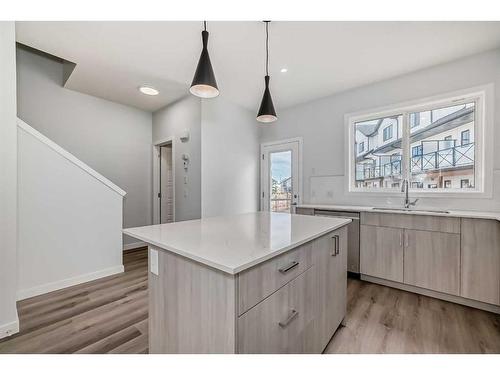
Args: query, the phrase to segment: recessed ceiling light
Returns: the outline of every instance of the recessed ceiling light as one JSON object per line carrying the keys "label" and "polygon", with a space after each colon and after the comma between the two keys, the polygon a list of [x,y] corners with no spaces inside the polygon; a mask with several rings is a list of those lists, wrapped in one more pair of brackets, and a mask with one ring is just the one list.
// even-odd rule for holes
{"label": "recessed ceiling light", "polygon": [[139,89],[140,92],[146,95],[153,96],[155,96],[159,94],[159,91],[156,89],[150,86],[140,86]]}
{"label": "recessed ceiling light", "polygon": [[279,71],[281,71],[281,73],[285,73],[289,70],[287,68],[283,68]]}

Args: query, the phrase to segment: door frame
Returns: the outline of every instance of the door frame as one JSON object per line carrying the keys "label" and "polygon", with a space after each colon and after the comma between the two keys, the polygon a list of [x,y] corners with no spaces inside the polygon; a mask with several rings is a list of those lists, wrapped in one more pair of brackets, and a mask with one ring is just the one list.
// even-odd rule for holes
{"label": "door frame", "polygon": [[160,178],[161,174],[160,167],[160,147],[171,144],[172,150],[172,174],[173,194],[172,198],[173,202],[173,221],[176,221],[175,192],[175,146],[174,137],[172,136],[153,143],[152,149],[153,157],[152,169],[153,177],[153,187],[152,196],[153,208],[152,212],[153,218],[153,224],[158,224],[161,222],[160,211],[161,199],[159,195],[161,188],[161,182]]}
{"label": "door frame", "polygon": [[291,138],[268,142],[264,142],[260,144],[260,153],[259,157],[260,159],[260,187],[259,196],[260,206],[260,210],[263,211],[265,206],[265,198],[263,195],[265,190],[264,181],[265,180],[264,175],[265,171],[264,160],[264,147],[280,145],[297,142],[298,144],[298,153],[297,157],[298,163],[298,169],[297,204],[302,203],[303,181],[303,137],[294,137],[296,138]]}

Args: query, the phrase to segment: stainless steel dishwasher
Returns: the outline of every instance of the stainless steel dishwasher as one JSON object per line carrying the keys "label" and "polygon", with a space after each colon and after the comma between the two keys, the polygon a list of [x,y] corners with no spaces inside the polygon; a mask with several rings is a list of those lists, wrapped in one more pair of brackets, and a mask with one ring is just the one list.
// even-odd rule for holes
{"label": "stainless steel dishwasher", "polygon": [[315,216],[333,217],[342,218],[348,218],[353,220],[348,226],[348,255],[347,266],[348,272],[359,274],[360,270],[360,214],[357,212],[337,211],[333,211],[319,210],[315,209],[314,212]]}

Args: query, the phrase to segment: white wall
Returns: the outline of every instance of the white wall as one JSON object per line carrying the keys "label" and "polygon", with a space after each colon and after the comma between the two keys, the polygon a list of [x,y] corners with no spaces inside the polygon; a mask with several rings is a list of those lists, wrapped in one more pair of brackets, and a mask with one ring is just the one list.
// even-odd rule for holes
{"label": "white wall", "polygon": [[18,332],[19,328],[16,305],[16,256],[17,214],[16,210],[17,196],[17,164],[16,101],[16,86],[15,77],[16,73],[15,50],[15,29],[14,22],[0,22],[0,338],[10,334]]}
{"label": "white wall", "polygon": [[[19,48],[17,51],[18,117],[122,188],[127,192],[124,202],[124,212],[123,223],[125,228],[150,224],[152,219],[151,198],[151,181],[152,161],[151,142],[152,132],[151,128],[152,118],[151,113],[66,89],[62,86],[63,68],[61,63],[53,59]],[[137,241],[124,237],[125,244]]]}
{"label": "white wall", "polygon": [[122,192],[114,190],[62,155],[49,146],[51,143],[35,132],[26,127],[18,129],[18,300],[123,271],[122,260]]}
{"label": "white wall", "polygon": [[[371,205],[401,205],[402,194],[398,194],[389,198],[346,193],[345,168],[346,149],[344,115],[403,102],[492,83],[495,87],[494,106],[494,134],[488,134],[487,138],[493,138],[497,149],[500,144],[500,131],[497,130],[500,117],[499,91],[500,87],[500,49],[488,52],[355,89],[278,112],[279,120],[267,127],[262,127],[260,134],[260,142],[265,142],[301,136],[304,142],[303,147],[304,182],[303,203],[329,203]],[[500,153],[491,151],[487,158],[493,159],[494,176],[493,197],[480,199],[474,198],[453,199],[431,198],[420,199],[419,206],[426,206],[468,209],[500,210]]]}
{"label": "white wall", "polygon": [[[173,155],[173,161],[175,165],[175,220],[178,221],[201,218],[201,108],[199,99],[190,95],[153,113],[153,143],[155,144],[171,137],[173,138],[175,155]],[[182,154],[188,154],[190,158],[189,166],[186,173],[183,166]],[[187,131],[189,132],[189,141],[185,142],[181,142],[180,135]],[[156,211],[157,208],[157,200],[153,198]],[[187,182],[184,181],[184,177],[187,177]],[[159,183],[154,180],[154,184]]]}
{"label": "white wall", "polygon": [[255,211],[259,211],[259,147],[258,134],[259,124],[255,119],[255,114],[221,97],[202,101],[202,133],[201,151],[202,167],[201,171],[202,185],[202,217],[236,214]]}

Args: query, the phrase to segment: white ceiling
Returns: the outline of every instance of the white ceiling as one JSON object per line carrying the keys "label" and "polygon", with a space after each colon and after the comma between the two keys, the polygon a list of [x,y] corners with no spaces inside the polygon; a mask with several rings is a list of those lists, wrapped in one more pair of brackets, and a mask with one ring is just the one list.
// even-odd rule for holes
{"label": "white ceiling", "polygon": [[[271,90],[277,111],[292,105],[484,51],[500,46],[500,22],[271,22],[270,27],[270,60]],[[78,64],[65,87],[150,111],[156,110],[187,94],[201,49],[201,22],[16,22],[17,41]],[[252,110],[257,111],[263,90],[265,69],[264,23],[257,22],[207,22],[210,35],[209,50],[221,95]],[[148,97],[138,92],[137,86],[147,84],[158,88],[161,93],[156,97]],[[288,68],[288,73],[279,73],[282,67]]]}

